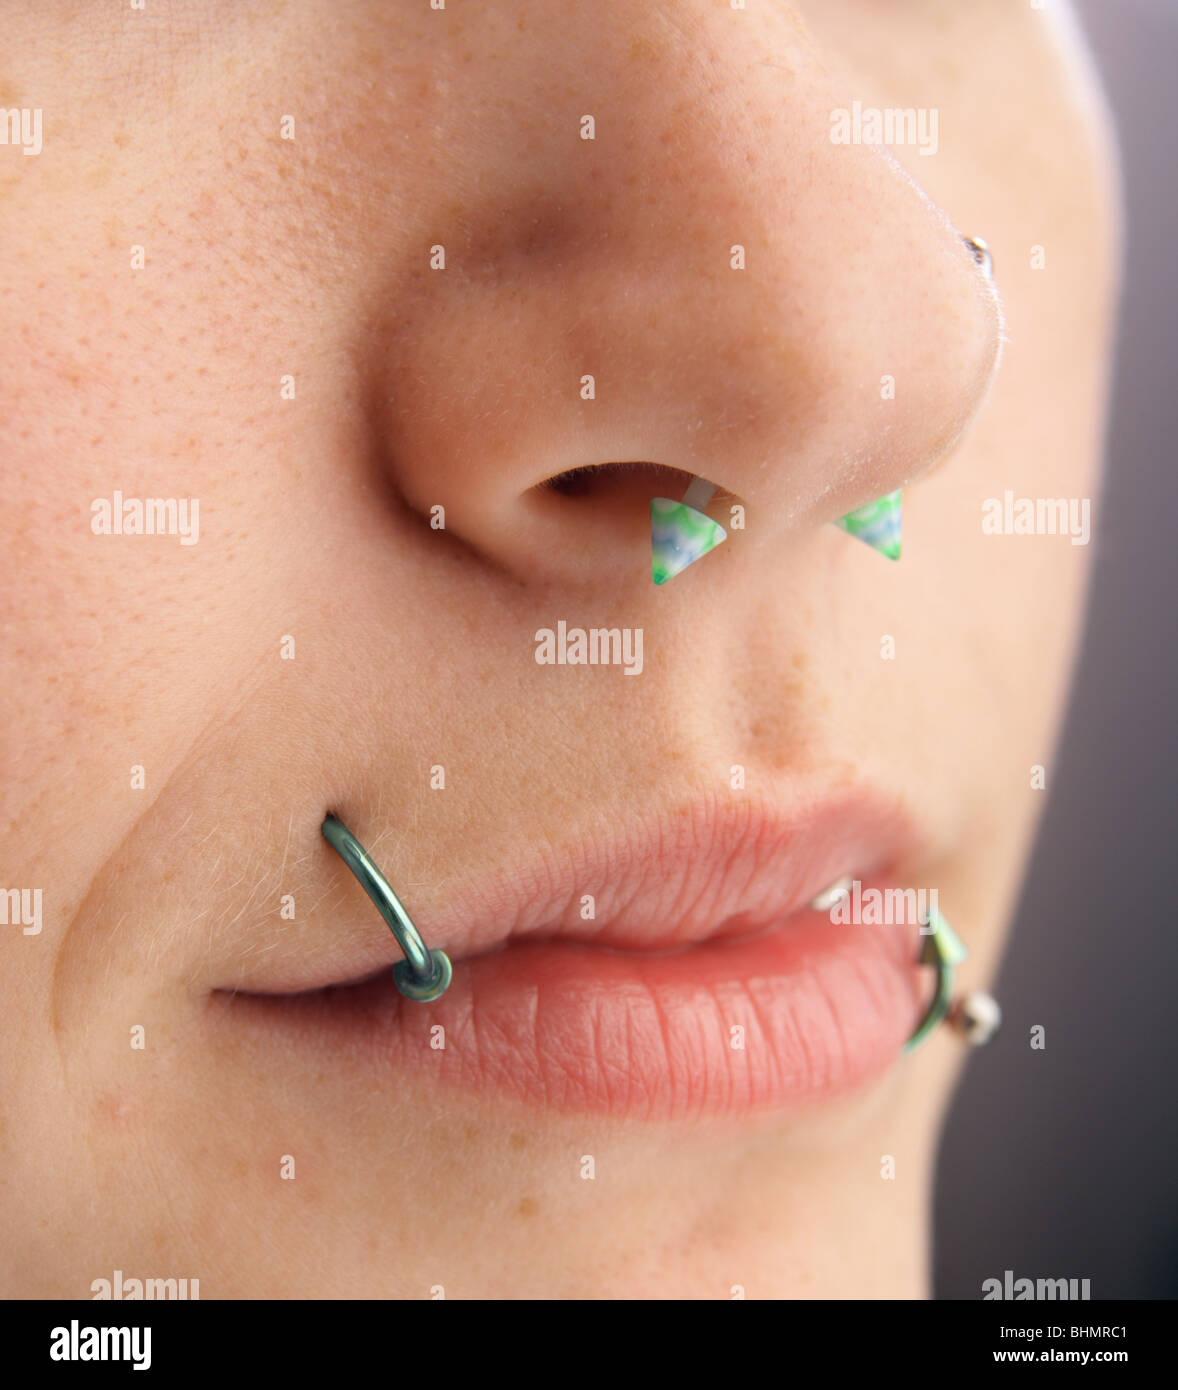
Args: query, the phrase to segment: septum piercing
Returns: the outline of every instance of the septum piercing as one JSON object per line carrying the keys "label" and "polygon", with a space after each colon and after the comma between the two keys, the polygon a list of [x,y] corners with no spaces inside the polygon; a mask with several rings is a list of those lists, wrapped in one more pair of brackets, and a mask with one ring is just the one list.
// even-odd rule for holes
{"label": "septum piercing", "polygon": [[393,891],[388,881],[355,837],[338,818],[328,813],[322,824],[320,832],[351,870],[386,922],[407,958],[393,967],[394,984],[404,997],[419,1002],[427,1002],[440,998],[452,981],[452,964],[444,951],[427,947],[409,915]]}
{"label": "septum piercing", "polygon": [[698,511],[704,511],[710,502],[716,491],[716,487],[696,475],[692,480],[685,492],[681,502],[686,505]]}

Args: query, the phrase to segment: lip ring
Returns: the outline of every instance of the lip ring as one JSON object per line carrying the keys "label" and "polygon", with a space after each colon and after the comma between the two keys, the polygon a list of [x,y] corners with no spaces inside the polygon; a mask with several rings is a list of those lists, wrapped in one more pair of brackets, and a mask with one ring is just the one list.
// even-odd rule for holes
{"label": "lip ring", "polygon": [[933,996],[922,1018],[904,1045],[903,1051],[908,1054],[919,1048],[935,1028],[948,1014],[952,1000],[955,967],[967,958],[968,951],[939,911],[934,910],[926,926],[932,929],[924,935],[919,960],[921,964],[935,966],[936,978]]}
{"label": "lip ring", "polygon": [[329,813],[322,822],[321,833],[349,867],[391,930],[406,958],[393,968],[393,977],[398,991],[405,997],[418,1002],[429,1002],[438,998],[447,990],[452,978],[452,965],[444,951],[429,949],[386,878],[351,831],[336,817]]}
{"label": "lip ring", "polygon": [[393,969],[393,978],[397,988],[403,996],[417,1002],[429,1002],[440,997],[450,985],[452,978],[452,964],[446,953],[438,948],[430,951],[432,966],[431,975],[423,981],[414,976],[408,961],[398,962]]}

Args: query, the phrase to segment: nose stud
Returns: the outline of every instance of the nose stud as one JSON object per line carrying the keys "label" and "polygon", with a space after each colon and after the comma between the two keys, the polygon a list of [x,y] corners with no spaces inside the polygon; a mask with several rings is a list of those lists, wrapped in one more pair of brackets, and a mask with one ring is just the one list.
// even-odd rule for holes
{"label": "nose stud", "polygon": [[387,880],[356,838],[338,818],[329,814],[322,823],[321,833],[357,878],[392,932],[406,958],[393,967],[394,984],[404,997],[420,1002],[428,1002],[442,996],[452,980],[452,965],[444,951],[427,948],[419,932]]}
{"label": "nose stud", "polygon": [[708,553],[727,538],[727,531],[703,512],[717,489],[703,479],[697,477],[692,480],[681,501],[659,497],[651,500],[652,580],[657,585],[662,585]]}
{"label": "nose stud", "polygon": [[993,257],[988,245],[983,239],[969,236],[963,236],[963,241],[987,279],[993,280]]}

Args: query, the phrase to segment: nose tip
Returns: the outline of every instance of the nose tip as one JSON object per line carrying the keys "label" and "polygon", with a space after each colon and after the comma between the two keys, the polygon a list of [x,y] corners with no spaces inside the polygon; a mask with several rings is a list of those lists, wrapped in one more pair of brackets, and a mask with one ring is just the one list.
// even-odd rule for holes
{"label": "nose tip", "polygon": [[[996,296],[958,233],[888,153],[829,142],[829,111],[839,103],[816,58],[787,86],[771,83],[729,35],[714,60],[746,102],[721,139],[704,112],[695,123],[668,114],[683,81],[672,52],[656,64],[667,81],[613,91],[628,136],[572,152],[551,133],[533,133],[528,155],[509,161],[498,195],[463,205],[466,237],[452,246],[443,272],[415,271],[415,289],[400,304],[389,370],[398,404],[386,431],[398,485],[409,504],[423,512],[443,502],[450,534],[523,580],[598,583],[648,573],[651,498],[680,499],[692,476],[703,476],[740,500],[756,519],[756,545],[774,547],[911,482],[952,446],[984,395],[999,352]],[[593,85],[597,104],[610,76],[599,72]]]}

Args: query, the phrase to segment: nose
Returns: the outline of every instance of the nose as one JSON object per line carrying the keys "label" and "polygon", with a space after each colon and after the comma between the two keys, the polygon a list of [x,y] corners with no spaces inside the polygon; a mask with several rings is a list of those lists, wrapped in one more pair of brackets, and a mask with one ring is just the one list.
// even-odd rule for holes
{"label": "nose", "polygon": [[424,234],[390,290],[390,314],[377,325],[388,405],[381,426],[386,464],[404,501],[424,516],[441,503],[449,535],[518,578],[594,583],[604,574],[649,575],[649,498],[681,495],[693,475],[702,477],[746,506],[749,538],[773,549],[911,481],[948,451],[979,404],[998,358],[999,318],[994,292],[951,223],[885,149],[832,141],[832,113],[851,106],[785,4],[753,24],[733,25],[725,6],[677,0],[674,34],[654,6],[627,12],[628,43],[605,42],[592,16],[530,10],[528,50],[504,62],[498,101],[435,108],[435,136],[475,118],[486,121],[478,143],[445,140],[446,148],[473,150],[416,215]]}

